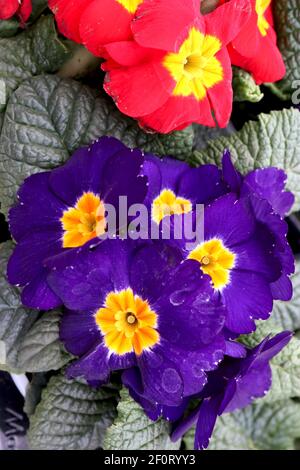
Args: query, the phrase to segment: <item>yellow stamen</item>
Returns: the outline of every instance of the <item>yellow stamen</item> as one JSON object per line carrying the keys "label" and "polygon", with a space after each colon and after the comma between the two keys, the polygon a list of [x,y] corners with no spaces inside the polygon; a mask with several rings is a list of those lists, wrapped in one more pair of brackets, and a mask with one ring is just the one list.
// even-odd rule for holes
{"label": "yellow stamen", "polygon": [[77,202],[75,206],[65,211],[61,219],[64,232],[63,237],[63,248],[69,248],[78,247],[83,245],[94,238],[103,235],[106,229],[105,208],[103,203],[98,196],[91,192],[88,192],[83,194]]}
{"label": "yellow stamen", "polygon": [[184,97],[193,96],[200,101],[206,97],[207,90],[223,80],[224,75],[223,68],[219,60],[215,56],[221,49],[222,45],[220,41],[217,37],[209,35],[204,35],[194,27],[190,31],[188,37],[181,46],[178,53],[168,53],[165,57],[163,63],[175,81],[176,85],[173,91],[173,96],[180,96]]}
{"label": "yellow stamen", "polygon": [[270,24],[268,22],[265,17],[265,13],[271,3],[271,0],[256,0],[256,12],[258,16],[257,25],[260,32],[262,36],[266,36],[269,28],[270,28]]}
{"label": "yellow stamen", "polygon": [[224,246],[221,240],[213,239],[199,245],[189,254],[188,258],[198,261],[200,264],[203,272],[211,277],[215,289],[223,289],[230,281],[230,270],[234,267],[235,261],[235,254],[233,253]]}
{"label": "yellow stamen", "polygon": [[137,11],[138,7],[143,1],[144,0],[117,0],[117,2],[123,6],[129,13],[133,14]]}
{"label": "yellow stamen", "polygon": [[164,189],[157,198],[153,201],[152,208],[152,217],[154,221],[158,224],[167,216],[184,214],[192,212],[192,203],[188,200],[183,198],[177,197],[173,191],[168,189]]}
{"label": "yellow stamen", "polygon": [[95,316],[95,321],[104,337],[104,341],[108,349],[114,353],[121,355],[134,351],[139,356],[143,351],[150,348],[159,342],[159,334],[156,329],[157,325],[157,314],[151,310],[149,303],[133,293],[132,289],[129,288],[118,293],[114,292],[109,293],[106,298],[104,307],[99,309]]}

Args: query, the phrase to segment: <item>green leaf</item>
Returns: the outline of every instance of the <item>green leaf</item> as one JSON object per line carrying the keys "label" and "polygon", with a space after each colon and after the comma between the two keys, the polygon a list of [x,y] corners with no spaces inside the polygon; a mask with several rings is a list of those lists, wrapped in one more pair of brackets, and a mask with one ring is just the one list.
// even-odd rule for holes
{"label": "green leaf", "polygon": [[295,331],[300,329],[300,258],[296,262],[296,271],[292,278],[293,287],[294,291],[292,300],[288,302],[283,302],[279,301],[275,302],[272,317],[276,322],[279,325],[284,329],[288,330]]}
{"label": "green leaf", "polygon": [[[0,81],[4,81],[6,88],[6,95],[8,99],[12,92],[25,80],[32,76],[47,72],[54,72],[60,67],[67,57],[69,52],[64,43],[59,40],[56,32],[54,20],[53,16],[44,16],[34,26],[12,38],[0,39]],[[0,109],[4,109],[5,105],[1,104]]]}
{"label": "green leaf", "polygon": [[6,20],[0,20],[0,38],[7,38],[15,35],[17,32],[19,28],[19,24],[18,20],[13,18],[14,19]]}
{"label": "green leaf", "polygon": [[[273,85],[279,92],[282,96],[283,99],[289,99],[295,87],[293,85],[295,81],[300,80],[300,71],[299,67],[300,57],[300,23],[299,18],[300,4],[300,0],[276,0],[274,3],[274,16],[276,27],[278,43],[286,65],[286,75],[283,80]],[[299,87],[299,82],[297,86]]]}
{"label": "green leaf", "polygon": [[22,339],[36,320],[38,313],[34,311],[27,310],[21,306],[19,290],[9,284],[6,278],[6,272],[7,262],[13,248],[11,241],[0,245],[0,364],[0,368],[12,370],[18,368],[18,357],[20,344]]}
{"label": "green leaf", "polygon": [[286,109],[281,111],[274,111],[269,114],[260,114],[257,122],[252,121],[245,124],[241,131],[237,132],[228,138],[222,137],[209,143],[206,149],[202,151],[195,151],[190,161],[195,165],[211,163],[220,165],[224,149],[229,148],[231,152],[233,161],[240,172],[244,174],[254,169],[272,166],[284,169],[288,177],[287,188],[295,194],[296,199],[294,210],[300,209],[300,112],[296,109]]}
{"label": "green leaf", "polygon": [[30,417],[30,426],[28,434],[29,447],[34,450],[89,450],[101,448],[105,430],[112,422],[116,414],[117,391],[109,388],[94,389],[79,381],[68,381],[64,375],[60,374],[51,378],[47,386],[42,393],[42,398],[35,410],[34,415]]}
{"label": "green leaf", "polygon": [[233,67],[233,83],[234,97],[234,101],[241,102],[246,101],[254,103],[260,102],[264,95],[261,91],[259,86],[255,82],[252,76],[247,72],[241,68]]}
{"label": "green leaf", "polygon": [[6,212],[15,201],[16,193],[20,185],[26,177],[34,173],[51,169],[64,163],[78,147],[89,144],[94,140],[104,135],[110,135],[121,139],[126,144],[132,147],[138,147],[159,154],[171,154],[179,158],[184,158],[191,153],[193,142],[193,131],[191,127],[184,131],[164,136],[153,134],[147,134],[141,130],[133,120],[123,117],[107,97],[97,97],[96,92],[76,81],[58,78],[57,76],[43,76],[33,78],[22,84],[10,99],[6,112],[1,135],[0,158],[0,200],[3,206],[1,211]]}
{"label": "green leaf", "polygon": [[41,318],[37,320],[38,316],[38,312],[30,309],[26,309],[22,306],[21,302],[19,289],[10,285],[6,278],[6,273],[7,263],[13,248],[11,241],[0,245],[0,360],[1,368],[11,371],[26,372],[44,372],[52,370],[58,370],[70,360],[71,356],[64,351],[62,343],[59,340],[59,332],[60,312],[56,311],[46,312],[42,313]]}
{"label": "green leaf", "polygon": [[151,421],[145,414],[143,410],[129,395],[124,388],[121,392],[121,400],[118,406],[118,416],[112,426],[107,430],[104,442],[104,450],[175,450],[180,448],[180,442],[172,443],[169,437],[170,427],[169,423],[163,420],[155,422]]}
{"label": "green leaf", "polygon": [[18,369],[28,372],[44,372],[52,370],[58,370],[71,360],[71,356],[64,351],[62,344],[59,339],[59,326],[61,318],[61,313],[58,311],[48,311],[50,312],[43,313],[41,317],[30,329],[26,334],[19,347],[18,358]]}
{"label": "green leaf", "polygon": [[24,407],[24,411],[28,417],[34,414],[37,406],[40,402],[43,389],[47,386],[48,380],[47,373],[37,373],[33,374],[29,383],[26,388],[25,400]]}
{"label": "green leaf", "polygon": [[227,414],[218,419],[212,439],[209,448],[211,450],[294,450],[295,439],[300,437],[300,404],[296,403],[291,400],[279,401],[271,404],[257,403],[244,409],[231,414]]}

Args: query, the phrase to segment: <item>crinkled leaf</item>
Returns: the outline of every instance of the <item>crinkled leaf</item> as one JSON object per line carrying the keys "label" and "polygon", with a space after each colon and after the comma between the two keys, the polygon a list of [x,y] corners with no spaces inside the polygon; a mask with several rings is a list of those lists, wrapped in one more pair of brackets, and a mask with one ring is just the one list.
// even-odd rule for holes
{"label": "crinkled leaf", "polygon": [[46,386],[48,382],[48,373],[33,373],[29,383],[26,389],[25,401],[24,406],[24,411],[28,417],[34,414],[35,410],[41,399],[42,391]]}
{"label": "crinkled leaf", "polygon": [[241,68],[233,67],[233,83],[234,97],[234,101],[241,102],[246,101],[254,103],[260,102],[264,95],[261,91],[259,86],[255,82],[252,76],[247,72]]}
{"label": "crinkled leaf", "polygon": [[[36,75],[47,72],[53,72],[58,69],[67,57],[69,52],[64,43],[59,40],[56,32],[54,20],[53,16],[44,16],[34,26],[12,38],[0,39],[0,80],[4,81],[6,85],[6,95],[8,99],[11,94],[24,80]],[[1,104],[0,109],[4,107],[5,105]]]}
{"label": "crinkled leaf", "polygon": [[79,381],[70,381],[62,374],[51,378],[47,386],[42,393],[42,398],[35,410],[34,415],[30,417],[30,426],[28,436],[29,445],[31,449],[38,450],[91,450],[101,447],[105,430],[112,422],[116,414],[116,408],[117,392],[112,388],[94,389]]}
{"label": "crinkled leaf", "polygon": [[106,97],[97,97],[94,91],[78,82],[73,80],[62,79],[55,76],[41,76],[29,80],[22,84],[10,99],[6,112],[1,135],[0,158],[0,199],[3,205],[2,211],[7,212],[8,208],[14,203],[17,190],[24,178],[34,173],[51,169],[64,163],[77,148],[90,142],[104,135],[110,135],[120,138],[126,144],[133,147],[139,147],[158,154],[171,154],[179,158],[183,158],[191,153],[193,142],[193,132],[192,128],[166,136],[144,133],[133,120],[124,117]]}
{"label": "crinkled leaf", "polygon": [[291,400],[279,401],[271,404],[257,403],[244,409],[231,414],[227,414],[223,416],[218,420],[209,448],[211,450],[290,450],[294,449],[295,439],[300,437],[300,404],[296,403]]}
{"label": "crinkled leaf", "polygon": [[30,309],[26,309],[22,306],[21,302],[19,289],[14,287],[9,284],[6,278],[6,269],[8,260],[13,248],[12,242],[8,242],[0,245],[0,345],[0,352],[2,352],[0,359],[0,364],[7,370],[13,370],[21,372],[45,372],[49,370],[58,370],[70,360],[70,356],[64,351],[62,344],[59,340],[59,331],[60,313],[57,311],[46,312],[37,320],[38,316],[38,312]]}
{"label": "crinkled leaf", "polygon": [[4,20],[0,20],[0,38],[7,38],[15,35],[17,32],[19,28],[19,24],[18,20],[13,18],[14,19]]}
{"label": "crinkled leaf", "polygon": [[241,131],[237,132],[228,138],[222,137],[216,140],[209,142],[207,147],[202,151],[195,151],[191,159],[191,163],[195,164],[212,163],[220,165],[223,152],[225,148],[229,148],[231,152],[233,160],[238,170],[245,174],[253,169],[265,167],[274,166],[284,169],[288,176],[288,181],[287,185],[288,189],[294,193],[296,198],[296,202],[294,206],[294,210],[300,209],[300,112],[296,109],[285,109],[281,111],[274,111],[269,114],[260,114],[257,122],[252,121],[245,124]]}
{"label": "crinkled leaf", "polygon": [[9,284],[6,278],[6,272],[7,262],[14,246],[10,241],[0,245],[0,354],[0,360],[1,368],[9,369],[18,369],[18,357],[20,345],[23,338],[35,321],[37,317],[38,313],[34,311],[25,309],[21,306],[19,290]]}
{"label": "crinkled leaf", "polygon": [[18,368],[27,372],[44,372],[52,370],[58,370],[71,360],[71,356],[64,351],[62,344],[59,339],[59,326],[61,317],[61,313],[58,311],[48,311],[50,312],[43,313],[41,317],[30,329],[26,334],[20,345],[18,355]]}
{"label": "crinkled leaf", "polygon": [[197,124],[193,124],[194,134],[194,143],[193,148],[199,150],[205,149],[210,141],[217,139],[221,137],[227,137],[234,133],[235,129],[232,123],[230,122],[227,127],[222,129],[217,127],[211,128]]}
{"label": "crinkled leaf", "polygon": [[[299,67],[300,57],[300,0],[276,0],[274,3],[274,15],[275,19],[278,42],[279,47],[283,56],[287,69],[285,78],[281,81],[275,84],[274,86],[281,94],[283,99],[288,99],[291,95],[295,87],[294,82],[300,80],[300,71]],[[299,83],[295,85],[299,88]]]}
{"label": "crinkled leaf", "polygon": [[169,437],[170,429],[170,424],[163,420],[155,422],[151,421],[145,414],[143,410],[129,395],[124,388],[121,392],[121,400],[118,406],[118,416],[111,427],[107,430],[104,442],[104,450],[177,450],[180,446],[180,442],[172,443]]}
{"label": "crinkled leaf", "polygon": [[279,301],[275,302],[272,317],[283,329],[294,331],[300,329],[300,259],[298,259],[296,263],[296,272],[292,277],[293,287],[294,291],[292,300],[288,302],[283,302]]}

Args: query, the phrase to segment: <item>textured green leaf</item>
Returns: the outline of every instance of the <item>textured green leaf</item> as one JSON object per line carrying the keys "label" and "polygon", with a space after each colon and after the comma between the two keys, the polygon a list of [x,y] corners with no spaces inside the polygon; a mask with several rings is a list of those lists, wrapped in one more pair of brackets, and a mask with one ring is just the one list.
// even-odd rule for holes
{"label": "textured green leaf", "polygon": [[264,95],[261,91],[259,86],[255,82],[252,76],[247,72],[241,68],[233,67],[233,83],[234,97],[234,101],[241,102],[246,101],[254,103],[260,102]]}
{"label": "textured green leaf", "polygon": [[7,261],[12,251],[13,245],[10,241],[0,245],[0,360],[1,368],[10,369],[18,369],[18,356],[21,340],[28,331],[37,318],[38,312],[27,310],[21,306],[19,291],[18,289],[9,285],[6,276]]}
{"label": "textured green leaf", "polygon": [[19,28],[19,23],[17,19],[11,19],[9,20],[0,20],[0,38],[7,38],[15,35],[17,32]]}
{"label": "textured green leaf", "polygon": [[217,139],[221,137],[227,137],[234,133],[235,129],[232,123],[230,122],[227,127],[222,129],[217,127],[211,128],[197,124],[193,124],[194,134],[194,143],[193,148],[199,150],[205,149],[210,141]]}
{"label": "textured green leaf", "polygon": [[59,326],[61,317],[61,313],[58,311],[51,311],[42,314],[41,318],[34,324],[26,334],[19,347],[18,358],[18,368],[27,372],[44,372],[52,370],[57,370],[64,366],[72,357],[64,351],[62,344],[59,339]]}
{"label": "textured green leaf", "polygon": [[300,71],[299,67],[300,57],[300,0],[274,0],[274,15],[275,19],[278,42],[279,47],[283,56],[287,70],[285,78],[273,86],[281,93],[283,98],[288,99],[292,93],[293,84],[296,80],[300,80]]}
{"label": "textured green leaf", "polygon": [[222,137],[209,143],[206,149],[202,151],[195,151],[191,159],[191,163],[197,165],[205,163],[212,163],[220,165],[223,152],[225,148],[229,148],[232,154],[233,160],[238,170],[245,174],[253,169],[265,167],[274,166],[284,169],[288,176],[288,180],[287,187],[295,194],[296,202],[294,206],[294,210],[300,209],[300,112],[296,109],[286,109],[282,111],[274,111],[269,114],[260,114],[257,122],[252,121],[245,124],[241,131],[237,132],[228,138]]}
{"label": "textured green leaf", "polygon": [[29,383],[26,388],[25,400],[24,407],[24,411],[28,417],[34,414],[35,410],[41,399],[43,389],[47,386],[48,380],[48,373],[33,373]]}
{"label": "textured green leaf", "polygon": [[145,414],[143,410],[129,395],[124,388],[121,392],[121,400],[118,406],[118,416],[112,426],[107,430],[104,442],[104,450],[175,450],[180,448],[180,442],[172,443],[169,437],[170,427],[166,421],[162,420],[155,422],[151,421]]}
{"label": "textured green leaf", "polygon": [[36,450],[83,450],[100,448],[102,444],[104,431],[112,422],[116,413],[116,404],[117,394],[115,390],[109,388],[93,389],[87,385],[78,381],[68,381],[63,374],[51,378],[47,386],[42,393],[42,398],[35,410],[34,415],[30,417],[30,426],[28,436],[30,448]]}
{"label": "textured green leaf", "polygon": [[[0,79],[6,83],[7,100],[11,94],[24,80],[36,75],[47,72],[53,72],[58,69],[67,57],[69,52],[64,43],[59,40],[57,34],[55,27],[53,16],[47,16],[41,18],[34,26],[12,38],[0,39]],[[2,104],[2,110],[5,105]]]}
{"label": "textured green leaf", "polygon": [[125,118],[106,97],[97,97],[95,92],[77,81],[62,79],[55,76],[41,76],[29,80],[21,85],[11,98],[7,108],[1,134],[0,155],[0,200],[3,206],[1,210],[5,212],[14,203],[17,190],[24,178],[34,173],[51,169],[64,163],[77,148],[90,142],[104,135],[111,135],[122,139],[125,144],[159,154],[171,154],[181,159],[191,153],[193,142],[193,132],[192,128],[166,136],[144,133],[133,120]]}
{"label": "textured green leaf", "polygon": [[231,414],[227,414],[223,416],[218,420],[209,448],[211,450],[293,450],[296,438],[300,437],[300,404],[296,403],[291,400],[281,401],[270,404],[257,403],[244,409]]}
{"label": "textured green leaf", "polygon": [[300,329],[300,258],[296,262],[296,271],[292,278],[293,285],[294,291],[292,300],[288,302],[283,302],[279,301],[275,302],[272,317],[276,322],[279,325],[284,329],[288,330],[295,331]]}

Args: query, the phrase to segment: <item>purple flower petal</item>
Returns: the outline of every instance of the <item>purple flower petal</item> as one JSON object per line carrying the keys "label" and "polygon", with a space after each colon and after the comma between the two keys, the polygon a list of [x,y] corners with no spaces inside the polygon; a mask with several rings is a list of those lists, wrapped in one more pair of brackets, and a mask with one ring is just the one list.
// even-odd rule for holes
{"label": "purple flower petal", "polygon": [[252,172],[247,175],[244,180],[245,189],[246,191],[250,189],[260,196],[268,201],[276,213],[283,217],[285,217],[291,209],[295,199],[293,194],[291,192],[285,191],[285,187],[287,176],[283,170],[276,168],[266,168],[262,169],[259,169]]}
{"label": "purple flower petal", "polygon": [[254,319],[267,319],[272,311],[273,303],[273,299],[269,284],[264,277],[257,273],[232,269],[230,275],[230,284],[223,290],[222,294],[227,310],[226,327],[230,330],[237,333],[251,333],[255,328],[255,324]]}

